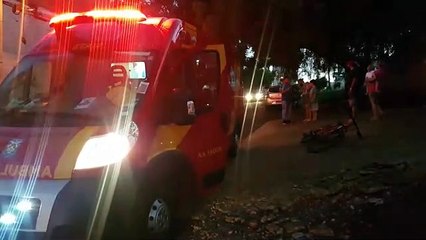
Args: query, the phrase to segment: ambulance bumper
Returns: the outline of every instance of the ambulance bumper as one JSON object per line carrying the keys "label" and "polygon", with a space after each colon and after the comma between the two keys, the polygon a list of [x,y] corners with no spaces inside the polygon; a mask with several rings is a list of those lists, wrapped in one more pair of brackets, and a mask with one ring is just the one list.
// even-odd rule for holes
{"label": "ambulance bumper", "polygon": [[[100,182],[100,178],[88,178],[68,180],[39,180],[32,183],[27,180],[0,180],[0,239],[20,239],[24,240],[53,239],[85,239],[93,214],[97,201],[97,196]],[[32,189],[31,184],[35,184]]]}

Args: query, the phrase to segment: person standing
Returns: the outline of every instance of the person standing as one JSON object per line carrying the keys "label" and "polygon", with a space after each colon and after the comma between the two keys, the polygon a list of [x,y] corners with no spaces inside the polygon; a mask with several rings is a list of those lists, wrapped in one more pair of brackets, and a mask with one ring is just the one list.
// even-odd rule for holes
{"label": "person standing", "polygon": [[378,77],[376,74],[375,69],[373,65],[369,65],[367,69],[367,72],[365,77],[365,81],[364,85],[366,86],[366,91],[369,98],[373,115],[372,120],[377,120],[383,115],[383,111],[378,101],[378,96],[380,92],[379,90],[379,86]]}
{"label": "person standing", "polygon": [[291,84],[289,79],[287,78],[289,77],[285,77],[281,79],[281,85],[282,105],[282,123],[285,125],[289,124],[291,122],[290,119],[292,110],[291,93]]}
{"label": "person standing", "polygon": [[360,84],[362,87],[362,82],[358,63],[354,61],[349,61],[347,64],[347,69],[345,87],[345,92],[348,104],[352,118],[356,118],[357,106],[358,102],[360,93]]}
{"label": "person standing", "polygon": [[315,80],[311,80],[308,92],[309,90],[309,99],[311,114],[311,121],[315,122],[316,120],[317,122],[317,116],[319,108],[318,98],[317,91],[316,81]]}
{"label": "person standing", "polygon": [[309,122],[311,119],[311,110],[309,98],[309,83],[305,83],[303,79],[299,79],[298,82],[299,87],[301,95],[301,102],[304,109],[305,115],[304,123],[305,122]]}

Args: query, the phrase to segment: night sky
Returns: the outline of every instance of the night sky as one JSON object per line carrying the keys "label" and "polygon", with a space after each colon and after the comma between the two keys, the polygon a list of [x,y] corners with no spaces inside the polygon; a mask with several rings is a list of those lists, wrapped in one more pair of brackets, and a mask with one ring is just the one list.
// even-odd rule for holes
{"label": "night sky", "polygon": [[[304,0],[296,1],[272,0],[270,4],[272,9],[267,27],[266,38],[270,35],[274,26],[278,29],[274,41],[273,61],[277,64],[292,67],[296,66],[299,60],[298,51],[302,47],[310,49],[334,62],[343,62],[350,58],[357,58],[356,54],[349,51],[349,46],[357,52],[364,51],[365,55],[377,48],[382,48],[387,45],[399,45],[405,41],[410,42],[404,44],[410,46],[400,46],[406,54],[414,53],[419,56],[409,56],[409,58],[422,58],[424,53],[426,12],[426,1],[416,0]],[[234,41],[241,40],[254,46],[258,45],[266,17],[268,1],[262,0],[252,0],[248,1],[238,0],[194,0],[204,2],[210,2],[207,12],[213,12],[222,18],[221,26],[227,26],[225,37]],[[79,0],[29,0],[29,3],[58,12],[71,11],[82,11],[90,9],[97,5],[108,4],[109,0],[84,1]],[[177,17],[186,18],[183,13],[192,11],[192,0],[179,0],[179,12],[176,12]],[[154,0],[150,2],[171,8],[172,0]],[[138,1],[132,0],[127,2],[135,3]],[[369,61],[368,58],[359,61]]]}

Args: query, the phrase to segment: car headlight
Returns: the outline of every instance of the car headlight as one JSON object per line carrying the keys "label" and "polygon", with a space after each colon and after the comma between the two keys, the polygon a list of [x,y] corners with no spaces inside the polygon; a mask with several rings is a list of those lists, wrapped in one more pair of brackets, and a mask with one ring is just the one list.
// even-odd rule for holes
{"label": "car headlight", "polygon": [[258,101],[262,99],[263,98],[263,94],[259,92],[255,94],[255,99]]}
{"label": "car headlight", "polygon": [[248,101],[248,102],[252,100],[253,100],[253,95],[251,93],[247,93],[245,96],[246,101]]}
{"label": "car headlight", "polygon": [[116,163],[122,161],[126,157],[129,152],[131,148],[131,144],[128,137],[126,136],[115,133],[110,133],[100,136],[96,136],[91,138],[86,142],[81,151],[79,155],[75,166],[75,170],[87,169],[96,168]]}

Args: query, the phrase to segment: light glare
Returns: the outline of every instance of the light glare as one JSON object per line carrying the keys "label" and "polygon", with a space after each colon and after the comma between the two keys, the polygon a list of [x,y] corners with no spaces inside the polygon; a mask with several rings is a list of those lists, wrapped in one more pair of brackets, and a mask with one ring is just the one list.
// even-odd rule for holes
{"label": "light glare", "polygon": [[120,135],[116,133],[110,133],[105,135],[91,138],[86,143],[81,151],[76,163],[75,170],[84,169],[88,169],[100,167],[112,164],[119,162],[124,159],[130,150],[130,143],[127,137]]}
{"label": "light glare", "polygon": [[245,96],[246,101],[250,101],[253,100],[253,95],[251,93],[247,93]]}
{"label": "light glare", "polygon": [[65,13],[56,16],[51,19],[49,23],[50,25],[55,24],[61,22],[70,21],[72,20],[76,17],[82,15],[78,13]]}
{"label": "light glare", "polygon": [[263,98],[263,94],[259,92],[257,93],[256,93],[255,97],[257,101],[261,100]]}
{"label": "light glare", "polygon": [[31,210],[33,206],[32,205],[31,201],[26,199],[21,201],[16,205],[16,209],[22,212],[26,212]]}
{"label": "light glare", "polygon": [[147,18],[143,13],[138,10],[132,9],[125,9],[121,10],[93,10],[88,12],[82,13],[66,13],[58,15],[54,17],[50,20],[49,25],[57,24],[58,23],[62,22],[71,21],[75,18],[79,16],[85,16],[92,17],[96,19],[118,19],[129,20],[142,21],[147,19]]}
{"label": "light glare", "polygon": [[16,221],[17,217],[14,214],[10,213],[7,213],[3,214],[0,218],[0,222],[1,224],[10,225],[16,223]]}
{"label": "light glare", "polygon": [[105,19],[112,18],[124,19],[135,20],[143,20],[147,18],[144,14],[137,10],[130,9],[126,9],[124,10],[95,10],[85,13],[86,16],[89,16],[95,18],[107,18]]}

